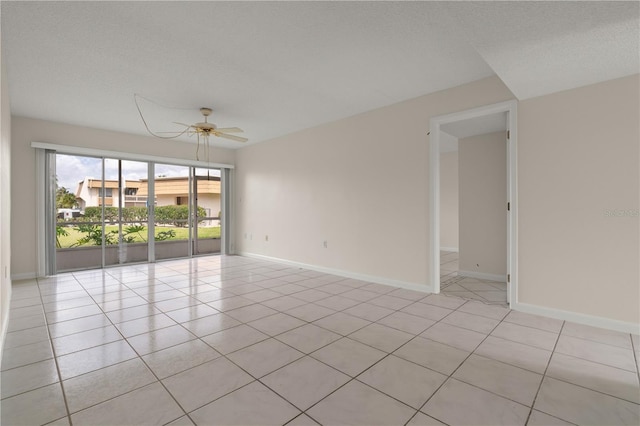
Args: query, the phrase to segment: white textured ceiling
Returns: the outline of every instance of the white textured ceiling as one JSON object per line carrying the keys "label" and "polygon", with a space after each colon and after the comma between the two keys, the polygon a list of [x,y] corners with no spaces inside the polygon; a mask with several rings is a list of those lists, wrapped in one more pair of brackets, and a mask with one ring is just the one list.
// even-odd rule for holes
{"label": "white textured ceiling", "polygon": [[469,42],[492,68],[518,99],[525,99],[604,81],[640,72],[640,1],[617,1],[498,2],[483,1],[479,2],[452,2],[447,5],[450,19],[463,29]]}
{"label": "white textured ceiling", "polygon": [[[146,133],[133,103],[134,92],[179,109],[167,109],[143,100],[141,105],[151,129],[158,131],[174,130],[171,121],[200,122],[198,107],[213,107],[213,122],[222,127],[239,126],[254,143],[414,97],[497,74],[520,99],[638,72],[638,3],[582,3],[578,6],[561,3],[363,2],[2,2],[2,48],[8,71],[12,114],[139,134]],[[233,148],[243,145],[216,139],[216,145]]]}

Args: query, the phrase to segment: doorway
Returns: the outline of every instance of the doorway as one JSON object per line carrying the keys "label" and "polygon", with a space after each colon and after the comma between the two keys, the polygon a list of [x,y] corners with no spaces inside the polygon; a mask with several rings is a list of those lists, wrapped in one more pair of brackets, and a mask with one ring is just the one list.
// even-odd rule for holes
{"label": "doorway", "polygon": [[[431,118],[430,156],[430,226],[431,236],[430,276],[434,292],[455,293],[459,296],[491,303],[510,305],[517,302],[517,256],[516,212],[517,204],[516,166],[516,101],[510,101],[452,114]],[[460,193],[452,196],[451,186],[460,184]],[[452,182],[452,174],[456,175],[456,182]],[[458,171],[458,159],[461,163]]]}

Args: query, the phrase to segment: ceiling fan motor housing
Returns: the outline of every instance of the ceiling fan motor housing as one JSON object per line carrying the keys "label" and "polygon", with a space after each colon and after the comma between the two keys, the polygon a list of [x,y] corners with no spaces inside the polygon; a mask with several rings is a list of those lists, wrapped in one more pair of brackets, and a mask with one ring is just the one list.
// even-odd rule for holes
{"label": "ceiling fan motor housing", "polygon": [[216,129],[216,127],[214,124],[206,122],[199,122],[201,123],[197,123],[192,126],[193,127],[201,131],[208,132],[212,131]]}

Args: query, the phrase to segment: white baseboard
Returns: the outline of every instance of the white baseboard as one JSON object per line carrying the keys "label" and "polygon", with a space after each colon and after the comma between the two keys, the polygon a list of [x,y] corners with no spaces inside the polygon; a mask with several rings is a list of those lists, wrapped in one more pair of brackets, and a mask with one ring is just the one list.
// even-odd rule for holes
{"label": "white baseboard", "polygon": [[440,251],[455,252],[459,252],[459,248],[457,247],[442,247],[441,245],[440,250]]}
{"label": "white baseboard", "polygon": [[37,277],[35,272],[28,272],[30,273],[12,274],[11,277],[12,281],[17,281],[21,280],[34,279]]}
{"label": "white baseboard", "polygon": [[294,267],[302,268],[315,271],[369,282],[428,293],[433,293],[433,287],[429,285],[424,285],[385,278],[381,277],[373,276],[331,268],[278,258],[248,252],[240,251],[238,255],[256,259],[272,261]]}
{"label": "white baseboard", "polygon": [[480,272],[472,271],[468,271],[458,270],[458,276],[462,276],[472,278],[502,282],[506,282],[506,275],[495,274],[491,274]]}
{"label": "white baseboard", "polygon": [[627,322],[575,312],[522,303],[516,303],[511,306],[511,309],[522,312],[568,321],[591,326],[601,328],[627,333],[640,334],[640,324]]}

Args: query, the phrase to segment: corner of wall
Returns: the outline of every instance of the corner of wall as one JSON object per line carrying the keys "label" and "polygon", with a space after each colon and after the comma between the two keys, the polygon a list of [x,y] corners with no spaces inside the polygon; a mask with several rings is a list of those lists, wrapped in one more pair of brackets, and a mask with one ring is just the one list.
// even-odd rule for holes
{"label": "corner of wall", "polygon": [[10,266],[11,254],[10,250],[11,192],[11,175],[10,171],[11,161],[11,152],[10,147],[11,143],[11,119],[7,77],[4,61],[2,59],[2,52],[0,46],[0,96],[1,100],[0,105],[0,233],[2,237],[0,245],[0,362],[2,355],[2,350],[7,330],[11,295],[11,281]]}

